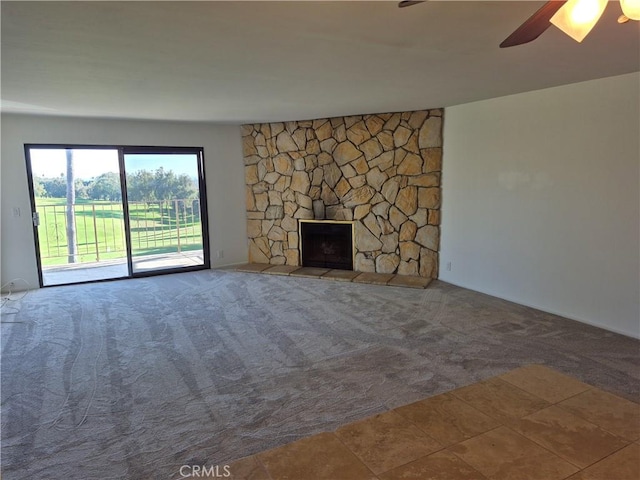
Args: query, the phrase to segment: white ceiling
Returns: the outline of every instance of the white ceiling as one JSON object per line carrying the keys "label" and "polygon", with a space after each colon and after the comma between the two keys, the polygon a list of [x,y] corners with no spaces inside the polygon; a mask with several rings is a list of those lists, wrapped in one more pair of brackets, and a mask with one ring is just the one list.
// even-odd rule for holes
{"label": "white ceiling", "polygon": [[517,1],[432,1],[401,10],[393,1],[371,2],[19,2],[2,1],[2,63],[1,70],[3,111],[57,115],[199,121],[235,123],[302,119],[442,107],[640,70],[640,30],[638,21],[618,26],[619,4],[611,1],[601,21],[581,45],[552,26],[538,40],[526,45],[501,50],[497,45],[545,2]]}

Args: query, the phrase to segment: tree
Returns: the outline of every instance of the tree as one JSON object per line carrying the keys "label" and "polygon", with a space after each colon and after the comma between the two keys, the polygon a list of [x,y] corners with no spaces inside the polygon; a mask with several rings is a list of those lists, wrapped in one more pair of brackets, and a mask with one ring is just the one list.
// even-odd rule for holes
{"label": "tree", "polygon": [[112,172],[107,172],[100,175],[93,180],[89,186],[88,191],[90,198],[95,200],[120,201],[122,197],[121,192],[120,181],[119,174]]}
{"label": "tree", "polygon": [[85,199],[89,199],[89,188],[91,184],[91,181],[87,181],[79,178],[75,180],[75,192],[76,198]]}
{"label": "tree", "polygon": [[178,176],[171,170],[166,170],[161,167],[154,171],[140,170],[127,176],[128,196],[131,201],[155,202],[181,200],[191,200],[198,197],[198,189],[196,184],[187,174],[182,174]]}
{"label": "tree", "polygon": [[127,187],[128,197],[130,201],[137,201],[150,202],[156,199],[155,195],[154,180],[154,176],[150,171],[144,170],[140,170],[127,176]]}
{"label": "tree", "polygon": [[66,195],[67,186],[63,173],[60,177],[50,178],[43,178],[41,182],[44,187],[47,197],[58,198],[64,198]]}
{"label": "tree", "polygon": [[33,180],[34,196],[37,198],[42,198],[48,196],[46,189],[42,182],[40,178],[36,176],[33,176]]}
{"label": "tree", "polygon": [[173,186],[175,179],[175,175],[172,170],[166,172],[162,166],[154,172],[154,189],[157,200],[174,200],[173,190]]}
{"label": "tree", "polygon": [[198,197],[199,190],[193,180],[186,174],[183,174],[179,176],[178,175],[177,179],[174,192],[176,198],[186,200],[192,200]]}
{"label": "tree", "polygon": [[66,228],[68,248],[68,263],[75,263],[77,253],[76,244],[76,233],[74,217],[75,191],[75,177],[73,159],[73,150],[69,149],[66,149],[67,170],[66,189],[66,197],[67,201],[66,210],[66,216],[67,224]]}

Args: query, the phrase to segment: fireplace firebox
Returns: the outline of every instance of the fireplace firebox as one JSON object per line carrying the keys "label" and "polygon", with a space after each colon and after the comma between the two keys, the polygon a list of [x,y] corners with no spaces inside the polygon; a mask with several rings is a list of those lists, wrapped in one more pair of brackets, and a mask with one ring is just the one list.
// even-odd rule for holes
{"label": "fireplace firebox", "polygon": [[299,220],[299,225],[302,266],[348,270],[353,270],[353,222],[344,221]]}

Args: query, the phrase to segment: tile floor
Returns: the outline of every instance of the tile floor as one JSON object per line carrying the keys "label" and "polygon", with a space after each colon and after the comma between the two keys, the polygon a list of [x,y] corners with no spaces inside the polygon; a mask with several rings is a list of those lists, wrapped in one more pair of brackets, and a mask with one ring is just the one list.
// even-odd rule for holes
{"label": "tile floor", "polygon": [[236,271],[277,275],[308,277],[367,284],[386,285],[425,289],[433,279],[422,277],[392,274],[371,273],[346,270],[306,267],[283,265],[276,265],[251,263],[233,267]]}
{"label": "tile floor", "polygon": [[541,365],[530,365],[484,381],[410,404],[342,427],[333,432],[322,433],[236,461],[229,465],[231,478],[249,480],[360,480],[396,480],[400,479],[449,480],[640,480],[640,405],[608,393]]}

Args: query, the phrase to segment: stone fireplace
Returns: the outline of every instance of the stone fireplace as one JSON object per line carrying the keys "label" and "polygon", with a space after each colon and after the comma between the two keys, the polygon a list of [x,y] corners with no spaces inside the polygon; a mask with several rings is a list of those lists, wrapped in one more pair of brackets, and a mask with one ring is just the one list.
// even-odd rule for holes
{"label": "stone fireplace", "polygon": [[364,115],[279,123],[242,125],[242,136],[246,186],[247,228],[250,262],[298,266],[302,265],[298,220],[327,220],[352,222],[354,271],[437,277],[440,223],[443,109],[433,109],[411,112]]}

